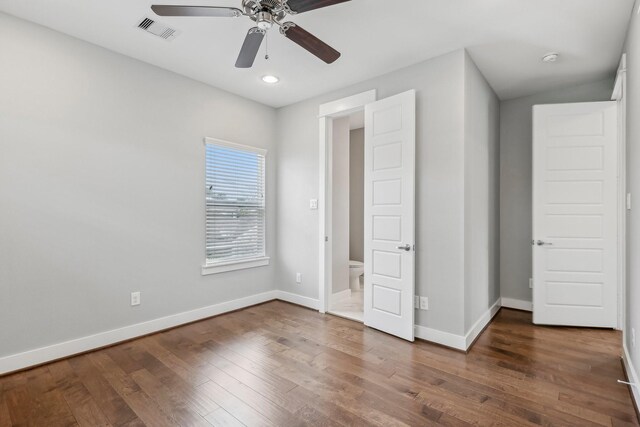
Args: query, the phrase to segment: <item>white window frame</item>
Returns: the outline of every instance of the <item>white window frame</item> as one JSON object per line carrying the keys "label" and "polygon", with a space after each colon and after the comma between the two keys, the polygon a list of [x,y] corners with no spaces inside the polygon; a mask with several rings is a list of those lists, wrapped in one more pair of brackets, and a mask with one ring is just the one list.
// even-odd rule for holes
{"label": "white window frame", "polygon": [[[267,233],[266,229],[267,217],[267,188],[266,179],[267,157],[268,150],[264,149],[240,144],[209,137],[204,138],[205,154],[206,155],[206,145],[212,145],[240,150],[262,155],[265,160],[265,166],[263,172],[263,179],[265,195],[265,213],[264,217],[265,235],[264,241],[265,251],[265,256],[254,257],[250,258],[217,262],[213,263],[207,261],[205,252],[205,261],[202,267],[202,275],[209,275],[245,269],[267,266],[270,262],[270,257],[266,256],[267,246]],[[206,220],[206,201],[205,203],[205,222]],[[206,179],[206,170],[205,172],[205,181]],[[205,238],[205,247],[206,245],[206,236]]]}

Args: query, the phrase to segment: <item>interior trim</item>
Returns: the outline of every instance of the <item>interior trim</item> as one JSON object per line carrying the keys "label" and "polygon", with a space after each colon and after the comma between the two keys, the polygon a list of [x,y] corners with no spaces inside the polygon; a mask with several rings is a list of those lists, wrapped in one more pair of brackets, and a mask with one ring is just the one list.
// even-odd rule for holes
{"label": "interior trim", "polygon": [[486,328],[490,324],[494,317],[499,311],[501,307],[501,298],[498,298],[494,304],[485,312],[471,328],[465,337],[465,351],[468,351],[477,339]]}
{"label": "interior trim", "polygon": [[0,357],[0,376],[31,368],[58,360],[110,346],[126,341],[216,316],[274,300],[280,300],[316,310],[320,307],[319,300],[281,291],[274,290],[185,312],[180,313],[83,337],[30,350],[16,354]]}
{"label": "interior trim", "polygon": [[283,291],[275,291],[275,299],[287,302],[305,307],[315,310],[319,310],[320,306],[320,301],[317,299],[306,297],[299,295]]}
{"label": "interior trim", "polygon": [[278,298],[278,291],[269,291],[263,293],[209,306],[115,329],[35,349],[12,355],[5,356],[0,358],[0,375],[4,375],[61,359],[112,345],[129,340],[208,318],[240,309],[270,301]]}
{"label": "interior trim", "polygon": [[364,109],[366,105],[377,100],[377,89],[371,90],[319,105],[319,160],[318,217],[318,269],[319,303],[318,310],[323,314],[329,309],[330,295],[332,288],[332,280],[330,272],[331,246],[327,244],[331,238],[331,222],[332,214],[331,187],[329,180],[328,171],[330,159],[330,151],[333,129],[333,118],[344,116],[356,111]]}
{"label": "interior trim", "polygon": [[627,381],[635,384],[638,386],[628,386],[631,395],[634,402],[637,416],[640,422],[640,384],[638,374],[634,367],[625,341],[623,344],[623,351],[622,358],[623,366],[627,377]]}
{"label": "interior trim", "polygon": [[270,257],[259,257],[255,258],[252,258],[212,264],[206,264],[202,266],[201,274],[204,276],[245,269],[255,268],[269,265],[270,261]]}
{"label": "interior trim", "polygon": [[501,300],[501,306],[506,308],[510,308],[519,310],[533,312],[533,306],[532,302],[528,301],[502,297]]}
{"label": "interior trim", "polygon": [[[6,375],[76,355],[92,351],[144,336],[223,314],[274,300],[280,300],[315,310],[320,308],[320,300],[278,290],[274,290],[185,312],[172,315],[55,344],[26,351],[21,353],[0,357],[0,376]],[[482,316],[465,336],[448,333],[419,325],[415,325],[415,337],[421,339],[462,351],[466,351],[491,321],[500,308],[500,300],[498,300]]]}
{"label": "interior trim", "polygon": [[434,329],[419,325],[415,325],[415,337],[419,339],[442,345],[460,351],[467,352],[476,340],[490,323],[501,308],[501,299],[498,299],[478,320],[465,335],[458,335]]}
{"label": "interior trim", "polygon": [[415,325],[415,337],[419,339],[442,345],[454,349],[462,351],[466,351],[466,337],[434,329],[419,325]]}

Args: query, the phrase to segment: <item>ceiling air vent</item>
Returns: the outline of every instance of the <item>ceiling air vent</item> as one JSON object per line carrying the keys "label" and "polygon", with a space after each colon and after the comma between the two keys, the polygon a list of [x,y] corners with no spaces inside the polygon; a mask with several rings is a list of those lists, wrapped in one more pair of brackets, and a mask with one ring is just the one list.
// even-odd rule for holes
{"label": "ceiling air vent", "polygon": [[138,28],[139,28],[147,32],[164,39],[169,41],[174,39],[180,32],[161,23],[155,21],[149,18],[145,18],[138,24]]}

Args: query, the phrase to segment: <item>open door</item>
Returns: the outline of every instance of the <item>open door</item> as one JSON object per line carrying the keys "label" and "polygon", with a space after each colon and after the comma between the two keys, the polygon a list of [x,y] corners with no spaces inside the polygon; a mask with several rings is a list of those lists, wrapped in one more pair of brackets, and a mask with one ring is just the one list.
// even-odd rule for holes
{"label": "open door", "polygon": [[365,223],[365,251],[364,323],[369,326],[410,341],[414,341],[415,246],[415,90],[365,105]]}
{"label": "open door", "polygon": [[541,105],[534,107],[533,140],[533,321],[537,324],[594,327],[617,327],[617,268],[618,173],[617,102],[596,102],[575,104]]}

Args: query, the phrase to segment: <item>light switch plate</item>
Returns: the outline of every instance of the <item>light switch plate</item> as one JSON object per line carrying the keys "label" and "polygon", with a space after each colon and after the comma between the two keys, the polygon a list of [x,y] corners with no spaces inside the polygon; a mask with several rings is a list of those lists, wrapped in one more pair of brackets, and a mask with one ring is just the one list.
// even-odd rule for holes
{"label": "light switch plate", "polygon": [[296,273],[296,282],[297,284],[301,284],[302,282],[301,273]]}
{"label": "light switch plate", "polygon": [[139,292],[132,292],[131,295],[131,306],[136,306],[140,305],[141,301],[141,293]]}
{"label": "light switch plate", "polygon": [[318,200],[316,199],[311,199],[310,202],[310,209],[313,210],[317,210],[318,208]]}
{"label": "light switch plate", "polygon": [[631,210],[631,193],[627,193],[627,202],[626,200],[627,207],[626,205],[627,209],[627,210]]}

